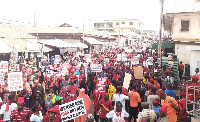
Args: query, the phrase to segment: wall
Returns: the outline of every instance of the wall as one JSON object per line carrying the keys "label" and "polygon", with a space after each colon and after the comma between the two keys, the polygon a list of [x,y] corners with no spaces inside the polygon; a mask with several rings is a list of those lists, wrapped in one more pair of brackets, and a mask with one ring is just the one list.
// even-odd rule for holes
{"label": "wall", "polygon": [[[127,27],[131,28],[142,29],[140,28],[144,25],[138,20],[113,20],[113,27],[118,28],[120,25],[120,28],[127,28]],[[131,22],[133,22],[133,25],[128,24]],[[121,24],[121,22],[125,22],[125,24]],[[119,25],[116,25],[117,22],[119,22]]]}
{"label": "wall", "polygon": [[192,50],[191,51],[190,64],[190,75],[194,75],[195,74],[195,70],[196,68],[200,68],[200,67],[197,66],[197,62],[200,61],[200,50],[194,50],[196,51]]}
{"label": "wall", "polygon": [[183,63],[184,65],[188,63],[189,65],[190,63],[190,55],[191,51],[186,49],[187,46],[190,46],[187,44],[175,44],[175,55],[177,55],[177,59],[178,57],[179,61],[183,61]]}
{"label": "wall", "polygon": [[[181,14],[177,14],[174,16],[174,20],[173,33],[172,38],[175,40],[179,39],[184,40],[186,41],[199,39],[200,41],[200,18],[199,14],[195,13],[187,13],[183,14],[183,13]],[[189,29],[189,31],[185,32],[181,32],[181,20],[190,20]]]}

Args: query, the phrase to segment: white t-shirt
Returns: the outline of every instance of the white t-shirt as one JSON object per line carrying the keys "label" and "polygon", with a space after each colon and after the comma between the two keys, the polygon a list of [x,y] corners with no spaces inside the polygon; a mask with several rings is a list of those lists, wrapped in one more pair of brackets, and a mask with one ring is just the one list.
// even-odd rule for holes
{"label": "white t-shirt", "polygon": [[110,111],[110,112],[106,114],[106,118],[111,119],[112,119],[112,122],[125,122],[125,118],[128,118],[129,116],[129,114],[124,110],[122,110],[121,115],[122,116],[117,116],[115,112],[115,110],[114,110]]}
{"label": "white t-shirt", "polygon": [[41,122],[43,118],[42,113],[43,112],[39,111],[40,117],[34,114],[31,115],[30,120],[31,121],[37,122]]}
{"label": "white t-shirt", "polygon": [[17,104],[15,103],[11,103],[11,105],[9,105],[9,111],[5,111],[6,109],[6,104],[4,104],[2,105],[0,110],[0,114],[3,114],[3,121],[7,121],[10,120],[11,111],[15,110],[17,108]]}
{"label": "white t-shirt", "polygon": [[122,109],[125,110],[125,100],[129,99],[129,97],[123,94],[122,95],[121,93],[119,98],[119,94],[114,94],[113,97],[113,101],[115,101],[115,104],[114,109],[116,109],[116,102],[119,101],[122,103]]}

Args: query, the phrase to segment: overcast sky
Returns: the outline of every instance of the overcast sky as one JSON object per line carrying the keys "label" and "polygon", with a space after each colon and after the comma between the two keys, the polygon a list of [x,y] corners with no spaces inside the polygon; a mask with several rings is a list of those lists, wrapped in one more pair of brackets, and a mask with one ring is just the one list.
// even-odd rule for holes
{"label": "overcast sky", "polygon": [[[144,29],[151,29],[158,30],[159,26],[160,8],[160,4],[159,0],[1,0],[0,15],[0,21],[7,22],[11,19],[10,23],[18,23],[18,24],[23,22],[30,25],[33,25],[34,19],[34,10],[36,14],[36,22],[38,26],[58,26],[64,23],[70,24],[74,26],[79,26],[83,24],[83,17],[87,26],[87,20],[98,21],[96,20],[112,19],[121,18],[140,19],[144,24]],[[169,13],[181,11],[190,11],[193,9],[200,9],[200,3],[195,3],[195,0],[165,0],[164,7],[164,13]],[[26,24],[21,24],[24,25]]]}

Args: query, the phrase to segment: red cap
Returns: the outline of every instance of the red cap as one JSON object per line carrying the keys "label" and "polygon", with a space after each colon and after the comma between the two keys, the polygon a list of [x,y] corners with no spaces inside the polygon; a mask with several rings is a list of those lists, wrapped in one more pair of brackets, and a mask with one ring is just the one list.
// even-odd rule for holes
{"label": "red cap", "polygon": [[161,107],[160,110],[161,111],[165,114],[167,114],[167,110],[168,106],[166,105],[165,105]]}
{"label": "red cap", "polygon": [[151,83],[150,82],[148,86],[151,88],[153,87],[153,84]]}
{"label": "red cap", "polygon": [[153,101],[158,104],[161,102],[159,101],[158,101],[154,98],[153,97]]}
{"label": "red cap", "polygon": [[198,81],[199,80],[199,76],[198,75],[194,75],[189,77],[191,77],[191,78]]}
{"label": "red cap", "polygon": [[182,96],[186,96],[186,92],[184,91],[182,91],[181,94]]}
{"label": "red cap", "polygon": [[21,103],[24,104],[25,102],[24,101],[24,97],[19,97],[17,103],[17,104]]}

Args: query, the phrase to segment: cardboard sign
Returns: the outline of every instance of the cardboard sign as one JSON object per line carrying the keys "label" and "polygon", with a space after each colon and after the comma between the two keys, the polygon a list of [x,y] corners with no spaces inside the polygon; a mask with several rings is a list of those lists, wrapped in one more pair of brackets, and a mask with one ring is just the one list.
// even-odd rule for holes
{"label": "cardboard sign", "polygon": [[4,85],[5,84],[4,80],[4,76],[1,75],[0,78],[0,85]]}
{"label": "cardboard sign", "polygon": [[13,73],[8,73],[8,83],[9,91],[14,91],[23,90],[23,85],[22,76],[22,72],[11,72]]}
{"label": "cardboard sign", "polygon": [[60,114],[61,116],[62,122],[67,122],[68,120],[72,120],[76,118],[85,114],[86,114],[86,110],[84,104],[83,98],[82,98],[75,100],[71,102],[66,103],[61,105],[59,105]]}
{"label": "cardboard sign", "polygon": [[153,65],[153,57],[148,57],[147,62],[148,65]]}
{"label": "cardboard sign", "polygon": [[106,89],[107,82],[105,81],[107,81],[107,77],[98,77],[97,80],[96,86],[98,89],[98,93],[105,93]]}
{"label": "cardboard sign", "polygon": [[1,61],[0,64],[0,71],[3,72],[8,72],[8,61]]}
{"label": "cardboard sign", "polygon": [[143,79],[143,68],[141,67],[134,67],[134,75],[135,79]]}
{"label": "cardboard sign", "polygon": [[86,62],[92,62],[91,55],[92,54],[85,54],[85,58]]}
{"label": "cardboard sign", "polygon": [[136,65],[134,64],[139,64],[138,58],[139,57],[136,56],[132,57],[132,62],[135,62],[132,64]]}
{"label": "cardboard sign", "polygon": [[100,64],[92,64],[90,65],[91,69],[91,72],[102,72],[102,65]]}
{"label": "cardboard sign", "polygon": [[125,73],[125,75],[123,85],[124,88],[128,89],[129,87],[130,82],[131,78],[131,74],[127,73]]}

